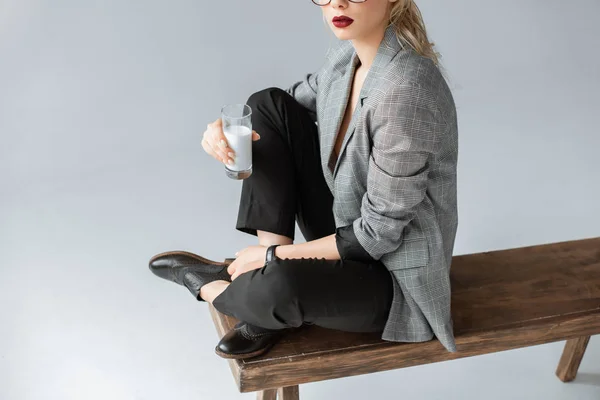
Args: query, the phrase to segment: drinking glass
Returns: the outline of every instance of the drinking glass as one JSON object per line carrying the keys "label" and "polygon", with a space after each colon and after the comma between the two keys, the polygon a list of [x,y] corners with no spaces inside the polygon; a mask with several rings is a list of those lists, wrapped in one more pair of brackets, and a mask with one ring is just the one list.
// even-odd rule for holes
{"label": "drinking glass", "polygon": [[246,104],[227,104],[221,107],[221,114],[223,131],[230,148],[235,152],[234,165],[225,165],[225,170],[226,174],[229,178],[239,180],[248,178],[252,173],[252,129],[251,116],[252,112],[251,107]]}

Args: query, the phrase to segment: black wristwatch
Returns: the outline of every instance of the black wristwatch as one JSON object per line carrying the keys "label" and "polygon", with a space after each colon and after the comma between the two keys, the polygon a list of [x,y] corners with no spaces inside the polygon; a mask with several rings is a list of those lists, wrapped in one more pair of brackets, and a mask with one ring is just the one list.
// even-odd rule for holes
{"label": "black wristwatch", "polygon": [[275,248],[280,245],[278,244],[273,244],[275,245],[270,245],[267,249],[266,253],[266,257],[265,262],[268,263],[268,262],[279,258],[275,255]]}

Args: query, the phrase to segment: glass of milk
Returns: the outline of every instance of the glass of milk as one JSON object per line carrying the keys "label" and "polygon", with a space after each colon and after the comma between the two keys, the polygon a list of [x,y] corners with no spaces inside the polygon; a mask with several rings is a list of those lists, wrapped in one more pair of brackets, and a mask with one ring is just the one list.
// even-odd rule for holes
{"label": "glass of milk", "polygon": [[232,148],[235,154],[233,165],[225,165],[225,170],[226,174],[229,178],[239,180],[248,178],[252,173],[252,129],[251,116],[252,112],[251,107],[246,104],[227,104],[222,107],[221,112],[223,131],[229,146]]}

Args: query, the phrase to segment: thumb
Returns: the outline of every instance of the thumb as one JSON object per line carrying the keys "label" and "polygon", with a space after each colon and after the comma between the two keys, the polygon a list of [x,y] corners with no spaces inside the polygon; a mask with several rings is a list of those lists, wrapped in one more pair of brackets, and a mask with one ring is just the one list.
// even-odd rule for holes
{"label": "thumb", "polygon": [[253,141],[260,140],[260,136],[257,132],[253,130],[252,133],[252,139]]}

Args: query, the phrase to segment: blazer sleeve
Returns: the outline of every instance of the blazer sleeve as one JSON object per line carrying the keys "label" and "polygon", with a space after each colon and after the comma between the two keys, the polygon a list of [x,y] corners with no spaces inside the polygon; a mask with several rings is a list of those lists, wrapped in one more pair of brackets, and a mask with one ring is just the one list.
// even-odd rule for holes
{"label": "blazer sleeve", "polygon": [[307,109],[310,116],[314,123],[317,121],[316,100],[319,79],[323,73],[327,65],[327,61],[332,49],[328,49],[326,56],[326,60],[318,70],[314,72],[305,74],[302,79],[294,83],[284,90],[289,94],[296,99],[297,102]]}
{"label": "blazer sleeve", "polygon": [[371,128],[372,146],[368,164],[367,189],[362,198],[361,207],[361,216],[348,225],[336,229],[336,245],[342,259],[352,259],[364,261],[378,260],[384,255],[397,249],[402,243],[404,229],[416,215],[416,209],[426,196],[432,156],[439,152],[440,141],[447,124],[436,103],[435,95],[416,84],[405,83],[400,85],[392,86],[380,101],[373,114]]}

